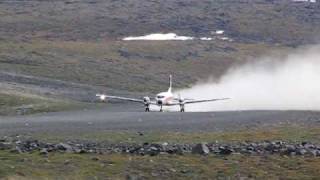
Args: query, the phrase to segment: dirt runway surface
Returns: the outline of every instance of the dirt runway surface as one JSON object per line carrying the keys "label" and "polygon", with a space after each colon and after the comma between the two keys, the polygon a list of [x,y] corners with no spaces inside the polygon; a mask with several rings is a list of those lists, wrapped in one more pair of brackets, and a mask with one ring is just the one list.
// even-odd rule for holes
{"label": "dirt runway surface", "polygon": [[62,112],[41,114],[25,116],[9,117],[0,117],[0,135],[28,134],[37,133],[50,133],[54,134],[65,133],[83,133],[109,131],[158,131],[165,132],[169,131],[180,132],[217,132],[241,130],[285,125],[290,124],[314,126],[320,125],[320,112],[308,111],[238,111],[216,112],[188,112],[184,113],[176,112],[151,112],[147,113],[143,112],[137,106],[129,104],[117,104],[115,105],[108,105],[104,108],[69,112]]}

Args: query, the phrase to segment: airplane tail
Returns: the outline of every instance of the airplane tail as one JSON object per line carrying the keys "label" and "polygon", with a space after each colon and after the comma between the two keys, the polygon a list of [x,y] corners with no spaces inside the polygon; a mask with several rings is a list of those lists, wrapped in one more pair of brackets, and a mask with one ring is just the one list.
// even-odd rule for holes
{"label": "airplane tail", "polygon": [[168,92],[170,92],[171,94],[172,90],[172,75],[170,75],[169,78],[169,87]]}

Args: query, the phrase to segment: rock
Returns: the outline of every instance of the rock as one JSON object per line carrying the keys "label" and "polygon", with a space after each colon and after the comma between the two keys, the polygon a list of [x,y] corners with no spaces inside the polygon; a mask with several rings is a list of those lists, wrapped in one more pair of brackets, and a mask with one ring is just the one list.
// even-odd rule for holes
{"label": "rock", "polygon": [[40,151],[40,155],[48,155],[48,150],[46,148],[42,148]]}
{"label": "rock", "polygon": [[307,149],[316,149],[316,146],[312,144],[306,144],[303,146]]}
{"label": "rock", "polygon": [[180,172],[184,174],[188,173],[189,171],[190,170],[182,169]]}
{"label": "rock", "polygon": [[228,146],[220,146],[219,149],[221,155],[229,155],[234,152],[233,149]]}
{"label": "rock", "polygon": [[249,151],[255,151],[255,148],[251,146],[248,146],[247,149]]}
{"label": "rock", "polygon": [[300,148],[296,149],[296,155],[304,155],[308,152],[303,148]]}
{"label": "rock", "polygon": [[0,145],[0,150],[7,150],[12,148],[12,143],[8,142],[1,142]]}
{"label": "rock", "polygon": [[75,153],[84,154],[82,153],[87,153],[87,151],[85,149],[81,148],[82,149],[78,148],[75,148],[74,151]]}
{"label": "rock", "polygon": [[140,179],[139,176],[132,174],[127,174],[126,176],[126,180],[139,180]]}
{"label": "rock", "polygon": [[138,133],[139,136],[143,136],[145,134],[141,132],[138,132]]}
{"label": "rock", "polygon": [[25,147],[31,150],[35,149],[39,147],[39,142],[36,140],[29,140],[25,142],[24,145]]}
{"label": "rock", "polygon": [[166,142],[165,142],[161,145],[163,146],[167,146],[170,145]]}
{"label": "rock", "polygon": [[211,152],[210,151],[206,143],[202,143],[195,145],[192,149],[192,153],[195,154],[207,155]]}
{"label": "rock", "polygon": [[294,145],[286,145],[285,150],[283,152],[284,155],[295,155],[296,149]]}
{"label": "rock", "polygon": [[318,150],[312,150],[308,151],[308,154],[315,157],[318,155]]}
{"label": "rock", "polygon": [[302,155],[309,156],[320,156],[320,145],[305,142],[299,143],[290,143],[279,141],[266,141],[258,143],[243,142],[232,144],[225,144],[217,142],[208,144],[204,143],[200,143],[195,145],[187,144],[170,144],[166,142],[158,144],[156,143],[131,144],[123,143],[116,144],[85,142],[73,142],[53,144],[41,142],[34,140],[25,140],[22,135],[21,138],[17,136],[12,138],[0,139],[0,150],[10,150],[14,153],[22,153],[36,151],[41,155],[47,155],[51,152],[58,151],[62,152],[83,153],[93,153],[97,154],[112,153],[121,153],[139,155],[146,155],[155,156],[161,154],[173,154],[180,155],[192,153],[194,154],[207,155],[213,153],[223,155],[227,155],[235,153],[240,154],[249,154],[247,155],[255,154],[259,155],[278,154],[288,156]]}
{"label": "rock", "polygon": [[160,148],[154,147],[156,146],[152,146],[147,150],[147,154],[151,156],[154,156],[159,154],[160,152]]}
{"label": "rock", "polygon": [[129,148],[128,151],[129,153],[133,154],[137,153],[140,149],[142,147],[132,147],[134,148]]}
{"label": "rock", "polygon": [[169,148],[166,149],[168,150],[164,151],[169,154],[173,154],[182,155],[184,154],[184,151],[179,147],[171,147]]}
{"label": "rock", "polygon": [[68,144],[62,143],[60,143],[55,146],[56,149],[61,151],[72,152],[73,150],[73,148]]}

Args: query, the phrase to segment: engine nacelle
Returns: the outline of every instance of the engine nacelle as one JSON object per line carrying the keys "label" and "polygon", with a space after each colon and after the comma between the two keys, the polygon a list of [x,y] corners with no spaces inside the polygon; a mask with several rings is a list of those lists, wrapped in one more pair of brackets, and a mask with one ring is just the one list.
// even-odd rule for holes
{"label": "engine nacelle", "polygon": [[149,97],[147,96],[142,98],[144,99],[143,100],[145,104],[150,104],[151,101]]}
{"label": "engine nacelle", "polygon": [[185,104],[185,99],[180,97],[179,100],[179,104]]}

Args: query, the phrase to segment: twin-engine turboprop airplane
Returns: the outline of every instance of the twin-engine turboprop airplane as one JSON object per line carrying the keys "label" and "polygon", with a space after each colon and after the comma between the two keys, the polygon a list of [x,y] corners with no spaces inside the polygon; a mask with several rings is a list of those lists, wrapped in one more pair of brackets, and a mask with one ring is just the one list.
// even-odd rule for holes
{"label": "twin-engine turboprop airplane", "polygon": [[102,94],[96,94],[96,95],[100,100],[104,102],[108,99],[115,99],[127,101],[130,101],[144,104],[145,107],[145,111],[148,112],[150,111],[150,105],[156,105],[160,107],[160,112],[164,111],[163,110],[162,106],[174,106],[179,105],[180,107],[180,112],[185,112],[185,104],[200,103],[205,102],[209,102],[229,99],[230,98],[211,99],[199,100],[189,99],[185,99],[178,95],[178,97],[175,97],[172,92],[172,77],[170,74],[169,83],[169,88],[167,92],[162,92],[156,95],[156,97],[152,101],[149,96],[148,98],[147,96],[140,99],[129,98],[127,97],[113,96]]}

